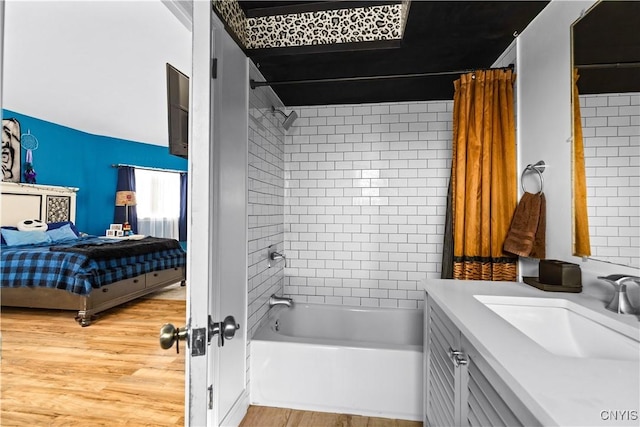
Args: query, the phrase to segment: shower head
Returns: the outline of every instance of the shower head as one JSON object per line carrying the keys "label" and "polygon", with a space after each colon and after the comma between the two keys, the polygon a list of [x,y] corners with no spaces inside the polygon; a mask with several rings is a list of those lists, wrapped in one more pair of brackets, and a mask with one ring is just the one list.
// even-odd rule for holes
{"label": "shower head", "polygon": [[285,130],[288,130],[298,117],[297,113],[296,112],[292,110],[289,115],[287,115],[282,111],[272,106],[272,111],[273,113],[277,112],[283,115],[285,119],[282,125]]}

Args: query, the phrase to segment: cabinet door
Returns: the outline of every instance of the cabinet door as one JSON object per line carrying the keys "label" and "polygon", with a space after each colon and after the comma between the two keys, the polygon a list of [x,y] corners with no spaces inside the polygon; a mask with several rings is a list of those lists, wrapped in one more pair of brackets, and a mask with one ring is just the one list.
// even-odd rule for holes
{"label": "cabinet door", "polygon": [[530,412],[488,365],[466,338],[462,336],[462,345],[468,361],[467,368],[468,375],[463,380],[463,386],[465,397],[463,401],[462,413],[463,425],[474,426],[525,426],[541,425]]}
{"label": "cabinet door", "polygon": [[456,368],[449,354],[449,349],[460,349],[460,333],[450,320],[434,302],[427,296],[427,302],[425,310],[425,366],[426,378],[424,394],[425,398],[425,425],[434,426],[452,426],[459,425],[461,417],[460,412],[461,369]]}

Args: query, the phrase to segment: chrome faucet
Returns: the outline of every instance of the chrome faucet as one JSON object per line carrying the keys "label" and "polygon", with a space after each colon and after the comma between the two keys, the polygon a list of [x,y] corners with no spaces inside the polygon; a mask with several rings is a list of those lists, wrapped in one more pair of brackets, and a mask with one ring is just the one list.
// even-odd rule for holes
{"label": "chrome faucet", "polygon": [[640,314],[640,310],[632,304],[628,297],[626,285],[628,283],[633,283],[640,284],[640,277],[634,276],[614,274],[615,275],[603,276],[598,277],[598,278],[614,285],[615,289],[615,293],[612,299],[606,307],[607,309],[620,314]]}
{"label": "chrome faucet", "polygon": [[284,266],[286,269],[287,265],[287,263],[286,256],[283,254],[275,251],[271,251],[269,256],[271,261],[272,259],[273,261],[277,260],[281,260],[280,259],[284,260]]}
{"label": "chrome faucet", "polygon": [[269,307],[272,307],[278,305],[284,305],[288,307],[293,307],[294,303],[294,301],[290,298],[284,297],[280,297],[274,294],[269,298]]}

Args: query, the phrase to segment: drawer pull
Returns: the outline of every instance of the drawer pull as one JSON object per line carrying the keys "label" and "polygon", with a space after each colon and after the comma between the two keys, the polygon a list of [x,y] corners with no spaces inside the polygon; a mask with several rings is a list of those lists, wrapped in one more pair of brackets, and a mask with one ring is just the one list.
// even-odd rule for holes
{"label": "drawer pull", "polygon": [[105,293],[106,293],[110,290],[107,288],[102,288],[102,292]]}
{"label": "drawer pull", "polygon": [[138,283],[138,279],[134,279],[133,282],[134,283]]}
{"label": "drawer pull", "polygon": [[459,367],[461,365],[467,365],[468,363],[467,359],[465,357],[463,352],[458,350],[455,350],[450,347],[449,346],[448,352],[448,356],[451,358],[454,363],[455,367]]}

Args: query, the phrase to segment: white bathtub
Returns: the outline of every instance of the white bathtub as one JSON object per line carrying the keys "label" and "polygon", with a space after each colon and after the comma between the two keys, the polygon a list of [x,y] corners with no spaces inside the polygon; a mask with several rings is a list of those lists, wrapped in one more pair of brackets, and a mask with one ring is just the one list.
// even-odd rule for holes
{"label": "white bathtub", "polygon": [[296,304],[293,309],[282,306],[272,309],[267,321],[255,334],[251,342],[250,369],[250,395],[252,404],[310,410],[422,421],[423,394],[422,387],[423,375],[422,356],[423,310],[367,308],[312,304]]}

